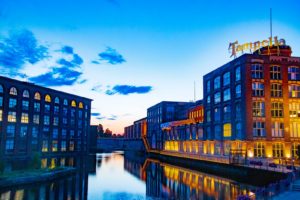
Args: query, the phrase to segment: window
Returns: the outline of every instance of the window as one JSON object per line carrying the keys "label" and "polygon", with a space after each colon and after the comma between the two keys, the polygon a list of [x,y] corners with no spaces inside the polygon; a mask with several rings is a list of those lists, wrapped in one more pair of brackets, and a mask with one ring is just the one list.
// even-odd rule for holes
{"label": "window", "polygon": [[41,100],[41,96],[40,93],[36,92],[34,96],[34,99],[37,100]]}
{"label": "window", "polygon": [[52,143],[52,152],[57,152],[58,148],[58,141],[57,140],[53,140]]}
{"label": "window", "polygon": [[281,143],[276,143],[272,145],[273,153],[273,157],[275,158],[279,158],[283,157],[284,153],[283,155],[284,150],[283,152],[284,147],[283,149],[283,144]]}
{"label": "window", "polygon": [[35,102],[34,105],[34,112],[40,112],[40,103]]}
{"label": "window", "polygon": [[264,78],[264,74],[263,70],[264,70],[262,65],[260,64],[253,64],[251,67],[251,75],[252,79],[262,79]]}
{"label": "window", "polygon": [[220,108],[215,108],[214,111],[214,120],[215,122],[219,122],[220,120],[220,119],[221,113],[220,115],[221,111],[220,113]]}
{"label": "window", "polygon": [[75,141],[70,141],[69,144],[69,151],[74,151],[74,145],[75,147],[74,142]]}
{"label": "window", "polygon": [[270,78],[273,80],[281,80],[281,67],[279,66],[271,66],[270,73]]}
{"label": "window", "polygon": [[10,90],[9,94],[12,95],[16,96],[17,94],[17,89],[15,87],[11,87],[13,88],[10,88]]}
{"label": "window", "polygon": [[0,83],[0,93],[3,93],[3,87]]}
{"label": "window", "polygon": [[253,136],[256,137],[264,137],[266,136],[265,131],[265,122],[255,121],[257,122],[253,122]]}
{"label": "window", "polygon": [[75,134],[74,130],[70,130],[70,138],[73,139],[75,135]]}
{"label": "window", "polygon": [[67,108],[63,108],[63,116],[67,116],[68,112],[68,109]]}
{"label": "window", "polygon": [[81,119],[82,119],[82,116],[83,114],[81,110],[79,111],[78,112],[78,118]]}
{"label": "window", "polygon": [[220,103],[221,99],[220,94],[220,92],[218,92],[214,94],[214,102],[215,104]]}
{"label": "window", "polygon": [[252,83],[252,96],[254,96],[259,97],[264,96],[264,84],[262,83],[254,82],[256,83]]}
{"label": "window", "polygon": [[55,97],[55,101],[54,99],[55,104],[59,104],[60,102],[59,98],[57,97]]}
{"label": "window", "polygon": [[291,66],[289,67],[288,68],[288,74],[289,80],[293,80],[298,81],[300,80],[300,68],[295,66]]}
{"label": "window", "polygon": [[66,141],[61,141],[61,151],[66,151]]}
{"label": "window", "polygon": [[283,117],[283,103],[279,102],[272,102],[271,112],[271,116],[274,117]]}
{"label": "window", "polygon": [[17,104],[17,100],[12,98],[10,98],[9,101],[9,108],[16,108]]}
{"label": "window", "polygon": [[292,143],[292,147],[291,151],[292,155],[292,158],[294,158],[298,159],[299,157],[298,156],[298,152],[299,146],[300,144],[294,143]]}
{"label": "window", "polygon": [[235,89],[235,97],[237,98],[241,97],[241,85],[240,84],[236,86]]}
{"label": "window", "polygon": [[210,104],[211,100],[210,96],[207,96],[207,104]]}
{"label": "window", "polygon": [[211,93],[210,92],[211,83],[209,79],[206,83],[206,89],[207,93]]}
{"label": "window", "polygon": [[265,103],[263,102],[259,102],[255,101],[252,103],[252,107],[253,117],[264,117],[265,115]]}
{"label": "window", "polygon": [[49,104],[45,104],[44,108],[44,112],[47,113],[51,112],[50,111],[50,105]]}
{"label": "window", "polygon": [[75,109],[71,109],[71,117],[74,118],[75,116]]}
{"label": "window", "polygon": [[32,136],[33,138],[37,138],[39,133],[38,127],[33,127],[32,130]]}
{"label": "window", "polygon": [[206,113],[206,118],[207,122],[210,122],[211,120],[211,111],[208,110]]}
{"label": "window", "polygon": [[28,127],[26,126],[21,126],[20,129],[20,138],[28,136],[27,135],[28,131]]}
{"label": "window", "polygon": [[283,137],[284,133],[284,123],[282,122],[272,122],[272,137]]}
{"label": "window", "polygon": [[8,152],[13,151],[14,147],[14,140],[12,139],[7,139],[6,142],[6,147],[5,145],[6,152]]}
{"label": "window", "polygon": [[10,111],[8,113],[8,122],[16,122],[17,121],[16,118],[16,112]]}
{"label": "window", "polygon": [[300,118],[300,103],[296,102],[292,102],[290,103],[289,104],[289,112],[290,118]]}
{"label": "window", "polygon": [[4,106],[3,105],[3,98],[4,97],[0,96],[0,107]]}
{"label": "window", "polygon": [[23,93],[23,97],[25,98],[29,98],[30,97],[29,92],[28,90],[24,90]]}
{"label": "window", "polygon": [[228,106],[224,106],[223,111],[224,122],[225,121],[230,121],[231,119],[231,109],[230,105],[226,105]]}
{"label": "window", "polygon": [[230,88],[229,88],[225,90],[224,89],[223,96],[223,101],[227,101],[231,99],[230,90]]}
{"label": "window", "polygon": [[29,123],[29,118],[28,113],[22,113],[21,116],[21,123]]}
{"label": "window", "polygon": [[58,117],[54,117],[53,120],[53,124],[54,126],[58,126],[59,124],[59,118]]}
{"label": "window", "polygon": [[22,103],[22,109],[28,111],[29,109],[29,101],[27,101],[23,100]]}
{"label": "window", "polygon": [[51,99],[50,95],[47,94],[45,97],[45,102],[49,102],[50,104],[51,100]]}
{"label": "window", "polygon": [[33,123],[35,124],[39,124],[39,115],[33,115]]}
{"label": "window", "polygon": [[68,101],[69,100],[65,99],[64,98],[63,105],[68,106]]}
{"label": "window", "polygon": [[237,138],[241,139],[242,137],[242,126],[241,122],[237,122],[239,123],[236,123],[236,134]]}
{"label": "window", "polygon": [[265,157],[265,144],[261,142],[256,142],[254,145],[254,157]]}
{"label": "window", "polygon": [[238,66],[235,70],[235,81],[240,81],[241,79],[241,68],[239,67]]}
{"label": "window", "polygon": [[226,137],[231,137],[231,124],[229,123],[227,123],[223,125],[223,136]]}
{"label": "window", "polygon": [[294,138],[300,138],[300,122],[296,121],[292,122],[290,122],[290,136]]}
{"label": "window", "polygon": [[15,125],[8,125],[7,128],[7,132],[6,136],[9,137],[14,137],[15,135]]}
{"label": "window", "polygon": [[66,125],[67,123],[67,118],[63,118],[63,124]]}
{"label": "window", "polygon": [[220,77],[219,76],[215,78],[214,81],[214,89],[219,89],[220,87]]}
{"label": "window", "polygon": [[271,97],[282,97],[282,85],[280,84],[271,84]]}
{"label": "window", "polygon": [[221,140],[222,136],[221,128],[220,125],[215,125],[214,127],[214,131],[215,135],[214,139],[219,140]]}
{"label": "window", "polygon": [[2,109],[1,111],[0,109],[0,122],[3,121],[3,116],[2,118],[3,113]]}
{"label": "window", "polygon": [[50,125],[50,117],[48,116],[44,116],[44,125]]}
{"label": "window", "polygon": [[62,137],[64,139],[66,139],[67,132],[66,129],[62,129],[62,133],[61,131]]}
{"label": "window", "polygon": [[81,101],[79,104],[79,108],[82,109],[83,109],[83,103]]}
{"label": "window", "polygon": [[73,99],[71,102],[71,106],[74,107],[76,107],[76,103]]}
{"label": "window", "polygon": [[59,114],[59,106],[54,106],[54,113],[55,115]]}
{"label": "window", "polygon": [[296,98],[300,98],[300,85],[291,85],[287,86],[289,87],[289,97]]}
{"label": "window", "polygon": [[52,137],[52,138],[57,139],[58,137],[58,129],[56,127],[54,130],[53,128]]}
{"label": "window", "polygon": [[223,86],[231,85],[230,84],[230,72],[226,72],[223,76]]}
{"label": "window", "polygon": [[42,152],[48,152],[48,141],[47,140],[43,140],[42,145]]}

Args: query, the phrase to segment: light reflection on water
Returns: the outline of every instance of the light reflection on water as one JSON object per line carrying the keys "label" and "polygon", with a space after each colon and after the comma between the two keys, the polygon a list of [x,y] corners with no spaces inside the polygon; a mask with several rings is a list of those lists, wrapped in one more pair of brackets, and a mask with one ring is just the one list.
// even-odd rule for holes
{"label": "light reflection on water", "polygon": [[[240,194],[252,196],[256,195],[250,191],[256,191],[256,187],[243,184],[224,178],[165,163],[152,159],[145,159],[143,156],[130,153],[115,152],[113,153],[103,153],[91,156],[87,159],[81,159],[80,162],[75,161],[79,169],[76,175],[49,182],[12,188],[0,189],[0,200],[19,199],[39,199],[62,200],[66,199],[91,200],[101,199],[108,200],[141,200],[145,199],[149,200],[160,199],[200,199],[204,200],[217,199],[226,199],[224,200],[236,199]],[[259,199],[265,199],[260,196]]]}

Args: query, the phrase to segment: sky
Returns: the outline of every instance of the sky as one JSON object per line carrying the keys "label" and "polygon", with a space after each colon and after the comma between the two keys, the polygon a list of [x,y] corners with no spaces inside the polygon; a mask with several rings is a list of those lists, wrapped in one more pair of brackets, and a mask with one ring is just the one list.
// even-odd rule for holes
{"label": "sky", "polygon": [[291,46],[294,56],[300,56],[300,3],[296,0],[277,1],[259,0],[246,1],[234,0],[214,1],[186,0],[52,0],[0,0],[0,75],[27,81],[44,86],[93,99],[91,124],[103,124],[104,128],[109,128],[115,133],[123,133],[125,126],[129,125],[134,121],[146,116],[147,108],[161,101],[192,101],[194,97],[194,81],[196,86],[196,99],[202,99],[202,76],[209,72],[232,60],[228,49],[229,43],[238,40],[239,44],[267,39],[270,35],[270,7],[273,14],[273,35],[285,39],[287,44]]}

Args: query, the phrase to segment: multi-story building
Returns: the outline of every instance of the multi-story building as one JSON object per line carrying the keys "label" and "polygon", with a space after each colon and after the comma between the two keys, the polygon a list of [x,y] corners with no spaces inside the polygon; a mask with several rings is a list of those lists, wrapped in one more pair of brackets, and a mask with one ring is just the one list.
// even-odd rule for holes
{"label": "multi-story building", "polygon": [[150,144],[151,148],[156,149],[162,150],[163,148],[163,136],[161,126],[162,123],[179,120],[182,120],[188,118],[188,109],[195,104],[193,103],[195,102],[177,102],[163,101],[147,109],[147,137],[148,141]]}
{"label": "multi-story building", "polygon": [[85,154],[88,149],[88,136],[90,124],[90,119],[91,99],[86,98],[43,87],[31,83],[19,81],[1,76],[0,79],[0,157],[7,159],[26,159],[32,156],[35,151],[41,153],[43,157],[63,155],[75,155]]}
{"label": "multi-story building", "polygon": [[291,57],[291,48],[288,46],[274,46],[272,47],[264,47],[252,54],[245,54],[237,58],[217,69],[205,75],[203,80],[204,90],[203,101],[205,113],[204,126],[204,133],[207,139],[203,148],[208,154],[221,155],[227,155],[232,151],[242,151],[246,153],[248,157],[290,158],[295,157],[300,140],[300,57]]}

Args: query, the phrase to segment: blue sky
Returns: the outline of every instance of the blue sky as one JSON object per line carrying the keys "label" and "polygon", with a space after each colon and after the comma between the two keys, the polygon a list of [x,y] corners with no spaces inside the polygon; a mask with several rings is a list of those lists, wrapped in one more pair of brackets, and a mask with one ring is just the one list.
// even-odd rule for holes
{"label": "blue sky", "polygon": [[202,76],[232,59],[228,50],[229,43],[237,40],[241,43],[262,40],[269,37],[269,8],[273,8],[273,35],[286,39],[287,44],[292,46],[294,56],[300,56],[300,16],[300,4],[296,1],[225,1],[221,1],[175,0],[49,0],[0,0],[0,69],[2,75],[33,82],[56,89],[88,97],[94,99],[92,106],[92,124],[100,123],[118,133],[123,133],[123,127],[135,120],[146,116],[146,109],[156,103],[163,100],[188,101],[193,99],[193,84],[196,80],[196,99],[202,98]]}

